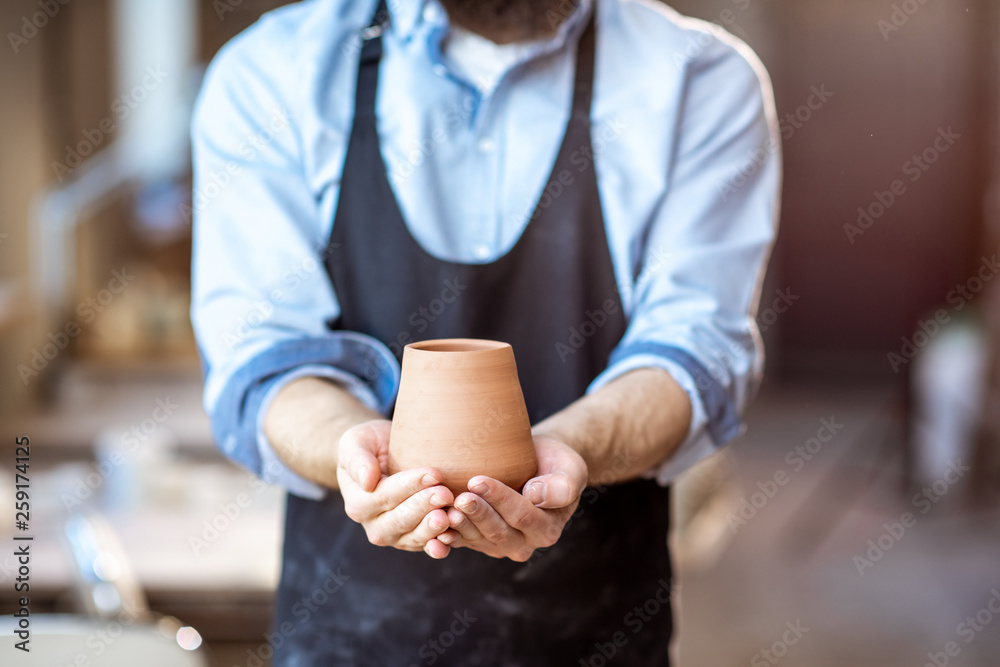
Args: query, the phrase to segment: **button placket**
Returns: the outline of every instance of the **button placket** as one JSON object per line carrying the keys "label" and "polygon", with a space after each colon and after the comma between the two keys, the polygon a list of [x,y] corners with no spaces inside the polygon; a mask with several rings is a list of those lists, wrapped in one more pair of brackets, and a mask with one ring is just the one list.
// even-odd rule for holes
{"label": "button placket", "polygon": [[480,196],[475,199],[474,231],[470,239],[471,245],[467,246],[474,261],[486,262],[495,254],[497,231],[496,227],[498,219],[497,211],[500,176],[499,169],[499,157],[492,124],[492,117],[484,107],[470,128],[472,134],[470,143],[475,152],[474,159]]}

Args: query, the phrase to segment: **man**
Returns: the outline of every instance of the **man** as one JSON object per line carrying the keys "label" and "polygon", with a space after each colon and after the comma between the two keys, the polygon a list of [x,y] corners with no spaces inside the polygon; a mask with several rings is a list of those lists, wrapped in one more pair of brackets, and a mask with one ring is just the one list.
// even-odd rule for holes
{"label": "man", "polygon": [[[740,417],[760,375],[761,357],[753,316],[777,215],[779,164],[775,116],[767,76],[749,49],[710,24],[685,19],[661,4],[632,0],[395,0],[386,8],[375,1],[315,0],[273,12],[223,49],[210,67],[194,120],[196,218],[193,317],[206,368],[205,404],[224,453],[289,491],[274,644],[276,665],[441,665],[668,664],[670,567],[667,544],[669,480],[738,434]],[[453,337],[489,338],[512,342],[539,456],[539,473],[520,490],[479,475],[457,496],[440,484],[440,473],[428,467],[387,476],[385,456],[402,347],[409,341]]]}

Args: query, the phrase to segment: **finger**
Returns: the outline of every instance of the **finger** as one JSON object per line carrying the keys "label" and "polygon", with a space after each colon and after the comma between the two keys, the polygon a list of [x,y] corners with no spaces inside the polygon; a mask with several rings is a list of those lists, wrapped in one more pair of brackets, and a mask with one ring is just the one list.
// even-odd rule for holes
{"label": "finger", "polygon": [[435,539],[444,544],[449,546],[451,545],[461,538],[461,535],[456,531],[450,528],[439,535]]}
{"label": "finger", "polygon": [[466,548],[473,550],[493,558],[508,558],[516,562],[524,562],[530,559],[535,550],[522,543],[516,546],[495,544],[484,540],[473,542],[468,541],[458,536],[450,545],[451,549]]}
{"label": "finger", "polygon": [[432,558],[437,559],[443,559],[450,553],[451,547],[442,543],[437,539],[433,539],[428,541],[424,548],[425,553]]}
{"label": "finger", "polygon": [[549,509],[569,506],[575,503],[586,487],[588,474],[586,464],[580,455],[563,443],[544,436],[536,436],[535,441],[538,458],[538,474],[525,485],[524,494],[534,505]]}
{"label": "finger", "polygon": [[467,540],[456,533],[447,532],[436,538],[439,541],[445,541],[441,538],[446,538],[449,540],[445,543],[452,549],[461,548],[472,548],[475,543]]}
{"label": "finger", "polygon": [[447,513],[442,509],[433,509],[420,519],[414,529],[401,535],[398,541],[399,546],[406,548],[423,549],[429,541],[435,538],[448,529],[449,525]]}
{"label": "finger", "polygon": [[464,493],[459,495],[455,502],[455,508],[465,514],[476,527],[482,535],[482,539],[496,543],[520,539],[521,537],[517,530],[511,527],[486,500],[474,493]]}
{"label": "finger", "polygon": [[455,535],[469,541],[477,541],[482,539],[482,534],[472,521],[462,511],[452,508],[448,510],[448,515],[451,531],[442,535]]}
{"label": "finger", "polygon": [[379,512],[386,512],[391,511],[422,491],[436,486],[435,493],[446,501],[442,504],[438,504],[434,506],[443,507],[450,503],[454,498],[453,494],[445,487],[441,485],[441,474],[433,468],[424,467],[400,472],[382,479],[372,495],[372,499]]}
{"label": "finger", "polygon": [[488,477],[479,476],[471,479],[469,483],[470,490],[486,500],[504,522],[511,527],[519,531],[526,532],[536,529],[540,523],[545,521],[545,513],[536,507],[526,498],[516,491],[498,481]]}
{"label": "finger", "polygon": [[441,527],[421,541],[402,544],[402,537],[415,530],[435,510],[452,503],[451,492],[441,486],[435,486],[424,490],[407,498],[395,507],[381,514],[365,526],[367,531],[378,543],[383,544],[422,547],[424,542],[448,527],[448,517],[443,511],[436,515]]}
{"label": "finger", "polygon": [[[381,515],[397,507],[415,494],[438,485],[440,480],[440,474],[432,468],[422,468],[402,472],[382,479],[374,492],[366,492],[349,477],[339,478],[341,483],[341,492],[344,498],[345,508],[349,517],[358,522],[365,523],[376,519]],[[441,486],[437,489],[445,501],[450,501],[454,495],[445,487]]]}
{"label": "finger", "polygon": [[530,480],[524,487],[524,497],[536,507],[547,509],[555,509],[571,506],[579,497],[583,490],[579,482],[574,482],[566,473],[559,472],[552,474],[539,476]]}
{"label": "finger", "polygon": [[381,468],[378,457],[381,449],[388,440],[390,422],[378,422],[361,424],[347,430],[341,438],[338,449],[339,463],[354,482],[366,492],[373,491],[381,476]]}

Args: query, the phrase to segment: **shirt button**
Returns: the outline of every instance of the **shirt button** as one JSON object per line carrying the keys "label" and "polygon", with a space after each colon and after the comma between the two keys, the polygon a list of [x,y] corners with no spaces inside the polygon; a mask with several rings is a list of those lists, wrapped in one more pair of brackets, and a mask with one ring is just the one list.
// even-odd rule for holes
{"label": "shirt button", "polygon": [[487,259],[491,253],[490,248],[486,243],[481,243],[474,246],[473,253],[476,259],[483,260]]}
{"label": "shirt button", "polygon": [[492,153],[496,147],[496,143],[492,139],[488,138],[484,138],[479,141],[477,145],[480,152],[485,153]]}
{"label": "shirt button", "polygon": [[432,4],[427,4],[423,10],[423,17],[425,21],[431,22],[435,21],[438,17],[438,12],[436,7]]}
{"label": "shirt button", "polygon": [[436,75],[440,77],[444,77],[447,73],[447,68],[442,64],[438,63],[438,64],[433,65],[432,70]]}

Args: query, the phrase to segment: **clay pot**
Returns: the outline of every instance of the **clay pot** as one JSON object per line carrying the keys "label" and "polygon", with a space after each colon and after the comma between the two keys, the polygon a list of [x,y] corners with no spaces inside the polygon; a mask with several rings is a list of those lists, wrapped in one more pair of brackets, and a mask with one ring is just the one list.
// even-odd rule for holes
{"label": "clay pot", "polygon": [[443,483],[456,494],[467,491],[468,480],[475,475],[488,475],[519,491],[536,472],[537,464],[528,416],[517,374],[513,350],[508,343],[470,339],[446,339],[412,343],[404,348],[401,380],[391,430],[387,464],[390,474],[420,466],[433,466],[444,475]]}

